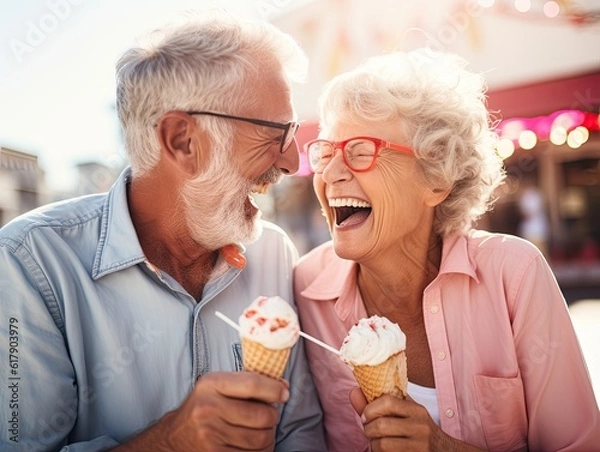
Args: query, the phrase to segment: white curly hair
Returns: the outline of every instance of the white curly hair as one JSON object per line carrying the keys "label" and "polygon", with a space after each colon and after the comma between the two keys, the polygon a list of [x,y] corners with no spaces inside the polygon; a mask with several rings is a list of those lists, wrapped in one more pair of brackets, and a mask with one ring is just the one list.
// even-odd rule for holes
{"label": "white curly hair", "polygon": [[[123,53],[116,66],[117,111],[124,134],[126,151],[135,177],[143,174],[152,168],[159,160],[160,150],[154,127],[160,117],[170,110],[208,110],[235,115],[259,101],[248,83],[250,77],[259,75],[266,61],[275,61],[281,66],[290,80],[300,81],[306,76],[308,61],[305,54],[292,38],[266,22],[243,22],[223,12],[204,13],[202,18],[195,16],[186,17],[182,22],[152,32],[136,46]],[[233,129],[231,125],[207,116],[195,117],[210,133],[216,146],[227,149],[227,144],[232,138]]]}
{"label": "white curly hair", "polygon": [[434,231],[442,236],[454,233],[465,233],[481,215],[490,210],[494,201],[493,192],[505,178],[503,163],[496,153],[497,135],[493,130],[494,125],[486,106],[485,95],[486,85],[482,76],[466,70],[467,61],[456,55],[431,51],[427,48],[409,52],[397,52],[374,57],[352,71],[339,75],[326,84],[319,100],[320,128],[326,132],[336,121],[363,124],[396,122],[408,146],[414,150],[426,182],[432,188],[446,189],[452,187],[449,195],[435,210]]}

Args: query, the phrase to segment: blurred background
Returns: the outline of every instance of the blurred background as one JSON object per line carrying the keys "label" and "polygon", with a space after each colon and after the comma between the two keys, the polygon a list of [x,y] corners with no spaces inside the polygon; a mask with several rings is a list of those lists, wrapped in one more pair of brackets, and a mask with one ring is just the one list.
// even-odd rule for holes
{"label": "blurred background", "polygon": [[[307,83],[294,86],[295,106],[303,124],[298,135],[299,145],[317,135],[316,108],[319,90],[328,79],[378,53],[422,47],[458,53],[469,61],[471,69],[483,73],[489,85],[488,102],[502,138],[497,152],[504,158],[510,178],[499,191],[495,210],[482,219],[477,227],[522,236],[537,244],[547,257],[568,302],[592,372],[600,383],[600,355],[596,349],[600,336],[600,0],[220,0],[169,0],[27,0],[0,3],[0,226],[16,216],[39,205],[77,195],[106,191],[126,164],[114,104],[114,66],[120,54],[141,34],[192,11],[219,8],[254,19],[265,19],[294,36],[307,53],[311,64]],[[312,177],[304,165],[299,173],[278,186],[260,200],[266,218],[276,221],[289,232],[302,253],[330,238],[312,190]]]}

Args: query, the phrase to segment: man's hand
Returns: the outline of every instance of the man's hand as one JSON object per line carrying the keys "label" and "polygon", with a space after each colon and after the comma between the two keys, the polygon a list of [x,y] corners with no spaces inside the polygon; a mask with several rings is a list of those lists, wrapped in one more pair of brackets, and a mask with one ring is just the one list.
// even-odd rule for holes
{"label": "man's hand", "polygon": [[389,395],[383,396],[368,404],[360,388],[354,388],[350,394],[350,402],[361,417],[363,421],[365,435],[370,441],[373,452],[395,451],[399,450],[408,451],[448,451],[481,451],[479,449],[457,440],[444,433],[431,417],[425,407],[417,403],[409,397],[405,399]]}
{"label": "man's hand", "polygon": [[275,431],[278,421],[278,412],[274,404],[286,402],[289,398],[288,383],[253,373],[240,372],[236,373],[210,373],[199,379],[193,391],[179,408],[167,414],[156,424],[117,450],[178,451],[228,451],[232,450],[253,451],[273,451],[275,443]]}

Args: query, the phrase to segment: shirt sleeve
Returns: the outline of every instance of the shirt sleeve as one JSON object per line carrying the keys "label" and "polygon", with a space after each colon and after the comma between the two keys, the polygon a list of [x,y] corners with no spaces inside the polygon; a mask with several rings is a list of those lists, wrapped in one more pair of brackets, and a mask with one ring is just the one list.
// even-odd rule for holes
{"label": "shirt sleeve", "polygon": [[323,452],[327,450],[323,426],[323,415],[312,377],[306,361],[303,339],[300,339],[293,349],[290,355],[290,362],[284,376],[290,383],[290,397],[283,409],[278,427],[277,437],[280,438],[276,447],[276,452]]}
{"label": "shirt sleeve", "polygon": [[567,306],[555,278],[543,257],[539,255],[531,261],[518,285],[514,287],[513,300],[513,327],[516,350],[526,398],[528,422],[528,441],[530,450],[550,450],[557,451],[594,450],[600,443],[600,417],[591,382],[579,343],[571,321]]}
{"label": "shirt sleeve", "polygon": [[59,452],[94,452],[107,451],[112,449],[120,445],[116,441],[111,438],[107,436],[101,436],[89,441],[73,443],[69,445],[62,448]]}
{"label": "shirt sleeve", "polygon": [[[0,374],[3,387],[0,396],[0,451],[56,451],[67,445],[69,433],[75,424],[78,410],[78,388],[68,349],[59,326],[60,311],[45,276],[24,245],[13,246],[4,242],[0,247],[0,337],[9,339],[1,341],[0,358]],[[62,449],[73,451],[101,451],[117,445],[111,438],[99,438],[88,443],[80,443]]]}
{"label": "shirt sleeve", "polygon": [[[327,451],[323,423],[323,414],[311,372],[308,365],[305,350],[304,341],[301,337],[292,349],[287,367],[283,377],[290,382],[290,398],[283,407],[277,429],[277,436],[276,452],[321,452]],[[298,254],[297,250],[287,235],[283,234],[283,240],[278,239],[277,243],[271,243],[269,248],[273,251],[277,246],[278,265],[273,270],[278,276],[278,280],[285,281],[286,291],[288,295],[287,299],[297,311],[292,290],[292,269],[298,259]]]}

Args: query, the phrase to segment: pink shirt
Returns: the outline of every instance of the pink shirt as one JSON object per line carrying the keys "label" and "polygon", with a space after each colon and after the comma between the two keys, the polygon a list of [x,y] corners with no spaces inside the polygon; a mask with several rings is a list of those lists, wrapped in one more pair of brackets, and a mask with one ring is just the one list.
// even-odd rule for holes
{"label": "pink shirt", "polygon": [[[600,416],[587,370],[566,304],[550,268],[538,250],[529,243],[516,237],[471,230],[470,235],[445,238],[439,274],[425,290],[423,296],[424,317],[434,371],[442,429],[453,437],[485,449],[499,451],[529,450],[536,451],[600,451]],[[295,271],[295,293],[303,331],[339,348],[350,327],[360,319],[367,316],[356,282],[357,264],[337,257],[330,242],[315,249],[302,258]],[[308,357],[324,411],[329,450],[334,452],[369,451],[369,444],[362,432],[362,425],[349,402],[349,392],[356,384],[351,372],[337,355],[306,341]]]}

